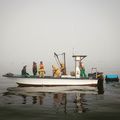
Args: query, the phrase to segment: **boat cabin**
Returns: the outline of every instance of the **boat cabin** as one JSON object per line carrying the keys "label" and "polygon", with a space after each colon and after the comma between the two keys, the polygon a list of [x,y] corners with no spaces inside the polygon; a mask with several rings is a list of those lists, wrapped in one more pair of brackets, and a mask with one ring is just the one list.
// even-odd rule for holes
{"label": "boat cabin", "polygon": [[74,55],[71,57],[75,58],[75,76],[76,78],[80,78],[80,64],[81,64],[83,59],[88,56],[84,55]]}

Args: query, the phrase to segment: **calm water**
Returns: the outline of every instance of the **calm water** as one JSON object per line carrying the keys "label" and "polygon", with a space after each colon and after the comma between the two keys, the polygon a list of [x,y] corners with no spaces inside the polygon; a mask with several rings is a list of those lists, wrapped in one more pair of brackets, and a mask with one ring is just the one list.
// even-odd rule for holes
{"label": "calm water", "polygon": [[108,84],[104,83],[104,94],[98,94],[96,91],[92,90],[88,91],[78,90],[75,89],[71,91],[63,92],[57,92],[53,93],[47,92],[37,92],[29,91],[29,89],[25,88],[24,89],[18,88],[15,82],[15,79],[9,79],[1,77],[0,80],[0,120],[51,120],[55,120],[59,119],[59,120],[63,119],[64,120],[77,120],[81,119],[86,120],[94,120],[109,119],[111,120],[116,119],[114,120],[120,119],[120,83],[112,83]]}

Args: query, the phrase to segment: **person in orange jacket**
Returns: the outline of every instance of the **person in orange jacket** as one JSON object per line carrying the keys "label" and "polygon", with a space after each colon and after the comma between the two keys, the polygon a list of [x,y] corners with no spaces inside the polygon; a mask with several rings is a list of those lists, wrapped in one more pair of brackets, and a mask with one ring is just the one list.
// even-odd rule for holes
{"label": "person in orange jacket", "polygon": [[45,71],[43,62],[41,60],[40,64],[38,74],[39,72],[39,77],[44,77],[45,75]]}

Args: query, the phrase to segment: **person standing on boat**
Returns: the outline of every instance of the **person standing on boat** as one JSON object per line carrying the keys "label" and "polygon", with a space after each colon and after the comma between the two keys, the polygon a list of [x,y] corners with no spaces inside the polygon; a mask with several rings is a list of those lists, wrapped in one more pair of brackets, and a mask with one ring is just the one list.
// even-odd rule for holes
{"label": "person standing on boat", "polygon": [[54,65],[52,65],[53,73],[53,77],[60,77],[61,73],[59,68],[58,68]]}
{"label": "person standing on boat", "polygon": [[35,62],[33,62],[33,68],[32,66],[33,75],[35,76],[37,73],[37,63]]}
{"label": "person standing on boat", "polygon": [[26,69],[27,65],[25,65],[22,70],[21,72],[22,76],[27,77],[29,77],[29,75],[26,71]]}
{"label": "person standing on boat", "polygon": [[45,71],[43,62],[41,60],[40,64],[38,74],[39,72],[39,77],[40,77],[44,78],[45,74]]}
{"label": "person standing on boat", "polygon": [[82,78],[86,78],[85,68],[83,63],[81,61],[80,64],[80,75]]}
{"label": "person standing on boat", "polygon": [[60,66],[61,66],[60,69],[61,71],[61,75],[65,75],[65,65],[61,63]]}

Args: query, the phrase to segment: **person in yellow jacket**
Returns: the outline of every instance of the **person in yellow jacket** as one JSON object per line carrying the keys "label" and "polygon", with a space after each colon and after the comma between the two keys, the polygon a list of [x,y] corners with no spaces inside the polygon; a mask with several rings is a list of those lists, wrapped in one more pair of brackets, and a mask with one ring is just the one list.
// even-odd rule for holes
{"label": "person in yellow jacket", "polygon": [[56,77],[60,77],[61,73],[60,69],[58,68],[54,65],[52,65],[53,71],[53,76]]}
{"label": "person in yellow jacket", "polygon": [[44,77],[45,75],[45,71],[43,62],[41,60],[40,64],[38,74],[39,72],[39,77]]}

